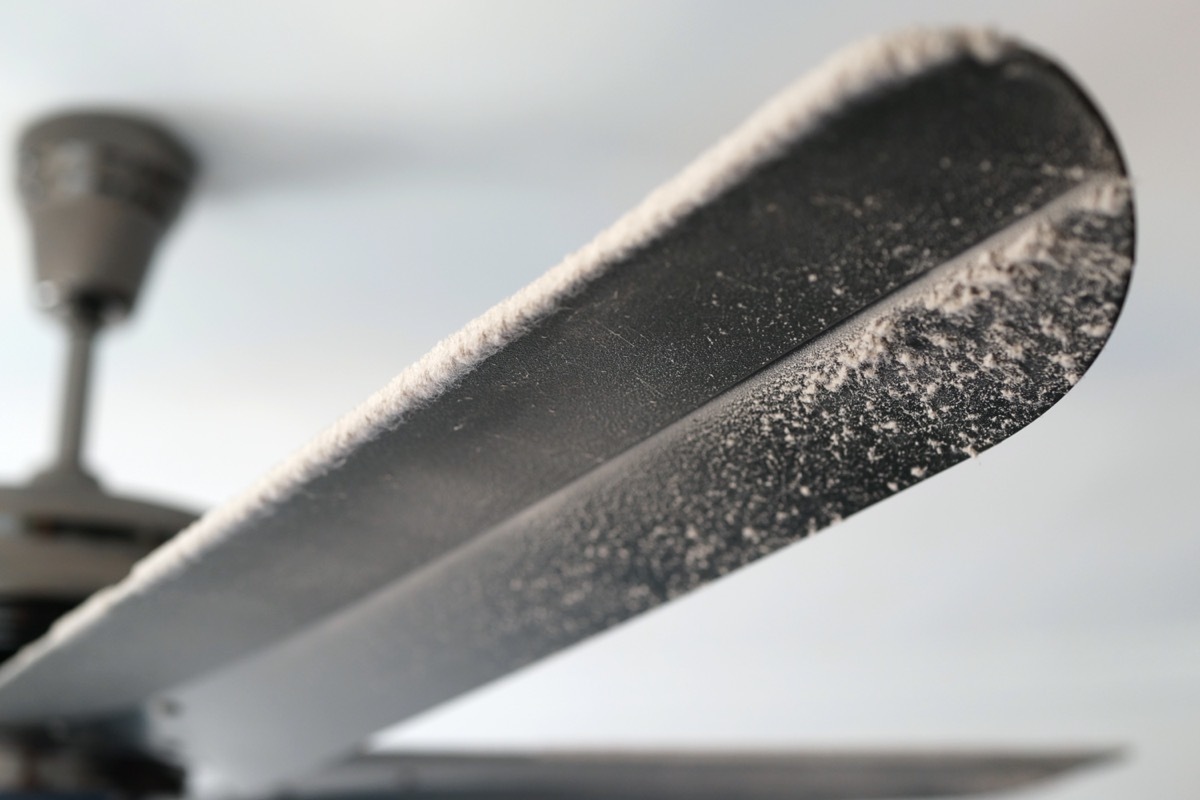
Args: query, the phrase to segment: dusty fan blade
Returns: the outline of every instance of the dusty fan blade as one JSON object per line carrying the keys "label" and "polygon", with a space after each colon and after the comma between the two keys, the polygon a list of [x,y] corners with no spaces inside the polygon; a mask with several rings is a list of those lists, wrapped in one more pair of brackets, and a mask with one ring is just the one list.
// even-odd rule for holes
{"label": "dusty fan blade", "polygon": [[0,722],[142,715],[154,734],[175,743],[195,779],[219,792],[254,793],[348,751],[361,738],[687,592],[983,450],[1029,423],[1068,391],[1103,346],[1124,297],[1132,257],[1133,209],[1116,143],[1092,105],[1059,67],[985,32],[911,33],[868,43],[842,56],[793,88],[587,248],[447,342],[242,499],[216,510],[140,565],[131,578],[82,607],[0,671]]}
{"label": "dusty fan blade", "polygon": [[466,798],[481,800],[613,800],[628,798],[647,800],[864,800],[879,798],[963,796],[1022,788],[1109,760],[1113,755],[1107,751],[1053,752],[817,752],[757,753],[650,753],[436,754],[377,755],[353,760],[307,781],[287,785],[280,794],[296,800],[356,800]]}

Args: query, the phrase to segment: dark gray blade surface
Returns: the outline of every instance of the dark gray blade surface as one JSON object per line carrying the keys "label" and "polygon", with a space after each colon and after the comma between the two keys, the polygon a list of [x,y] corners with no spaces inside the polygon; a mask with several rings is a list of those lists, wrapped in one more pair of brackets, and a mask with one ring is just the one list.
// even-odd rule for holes
{"label": "dark gray blade surface", "polygon": [[793,753],[551,753],[535,755],[420,754],[364,757],[334,768],[315,779],[287,786],[285,796],[310,800],[458,798],[462,800],[628,800],[866,800],[874,798],[924,798],[970,795],[1023,788],[1108,759],[1110,754],[1100,751],[1051,753],[1041,752],[817,752]]}
{"label": "dark gray blade surface", "polygon": [[167,693],[180,714],[158,721],[160,736],[181,744],[205,781],[247,792],[337,753],[367,734],[487,682],[732,571],[804,534],[951,465],[1019,428],[1067,389],[1079,353],[1100,347],[1085,318],[1055,316],[1063,305],[1103,318],[1122,286],[1128,262],[1111,243],[1128,242],[1128,216],[1090,210],[1095,187],[1084,187],[1028,224],[943,266],[879,306],[799,350],[637,446],[418,572],[256,655]]}
{"label": "dark gray blade surface", "polygon": [[[498,326],[492,317],[466,332],[484,344],[460,359],[461,337],[433,355],[451,379],[434,391],[413,387],[425,363],[242,501],[216,510],[147,562],[126,582],[83,608],[0,671],[0,722],[140,716],[208,792],[254,792],[345,753],[370,732],[462,693],[702,585],[985,449],[1032,421],[1066,392],[1097,354],[1114,322],[1128,281],[1134,220],[1119,153],[1096,109],[1056,66],[1017,47],[954,50],[962,35],[942,32],[925,41],[951,54],[914,67],[902,36],[881,65],[906,64],[903,79],[863,84],[794,128],[750,129],[733,143],[751,154],[723,176],[720,191],[669,207],[669,222],[622,241],[624,227],[597,241],[598,261],[552,303]],[[820,90],[846,87],[837,73]]]}

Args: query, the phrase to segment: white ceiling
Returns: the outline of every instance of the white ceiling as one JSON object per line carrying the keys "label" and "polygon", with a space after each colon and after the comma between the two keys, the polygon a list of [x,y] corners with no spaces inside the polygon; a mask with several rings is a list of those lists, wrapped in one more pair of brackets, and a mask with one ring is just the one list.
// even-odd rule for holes
{"label": "white ceiling", "polygon": [[[873,32],[923,22],[993,21],[1057,55],[1089,86],[1117,129],[1138,182],[1140,261],[1129,305],[1106,354],[1070,397],[1013,441],[745,572],[388,736],[403,746],[459,745],[900,743],[1015,741],[1131,743],[1136,750],[1123,766],[1032,795],[1045,798],[1194,797],[1200,788],[1190,746],[1200,734],[1200,519],[1191,501],[1200,431],[1192,410],[1200,381],[1192,228],[1200,216],[1197,93],[1199,8],[1193,3],[845,3],[829,9],[797,3],[339,2],[65,0],[39,4],[8,0],[0,10],[0,148],[35,114],[69,105],[127,105],[170,120],[203,154],[206,178],[159,264],[136,319],[104,344],[90,453],[111,485],[206,506],[232,494],[376,389],[436,341],[583,243],[783,85],[843,43]],[[0,476],[18,482],[50,453],[60,342],[30,308],[25,233],[14,202],[0,203]]]}

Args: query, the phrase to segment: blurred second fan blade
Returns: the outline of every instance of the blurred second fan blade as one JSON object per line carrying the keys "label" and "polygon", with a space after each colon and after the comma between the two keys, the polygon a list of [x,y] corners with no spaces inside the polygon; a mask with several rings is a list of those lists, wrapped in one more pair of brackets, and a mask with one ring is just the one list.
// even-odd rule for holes
{"label": "blurred second fan blade", "polygon": [[334,768],[312,780],[287,786],[283,794],[297,800],[358,800],[464,798],[483,800],[626,800],[730,800],[870,800],[880,798],[925,798],[966,795],[1022,788],[1110,758],[1105,751],[1049,752],[947,752],[939,753],[862,752],[758,753],[550,753],[534,755],[422,754],[365,757]]}

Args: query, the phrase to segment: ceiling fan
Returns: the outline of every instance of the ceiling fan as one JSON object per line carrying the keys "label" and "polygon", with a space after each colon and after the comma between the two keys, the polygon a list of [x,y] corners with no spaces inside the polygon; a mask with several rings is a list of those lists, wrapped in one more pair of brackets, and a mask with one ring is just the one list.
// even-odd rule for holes
{"label": "ceiling fan", "polygon": [[364,737],[696,588],[991,447],[1042,414],[1072,386],[1099,352],[1119,314],[1132,266],[1134,219],[1125,168],[1111,133],[1085,93],[1053,62],[989,31],[910,32],[861,44],[794,86],[587,247],[456,334],[241,497],[202,515],[106,494],[81,461],[90,345],[97,331],[132,309],[155,245],[180,208],[197,168],[185,145],[156,123],[106,112],[62,115],[33,126],[21,142],[21,190],[33,227],[40,299],[64,323],[71,341],[57,460],[25,486],[0,490],[0,649],[0,789],[210,797],[919,797],[1007,789],[1107,757],[1100,751],[1031,752],[462,755],[353,756]]}

